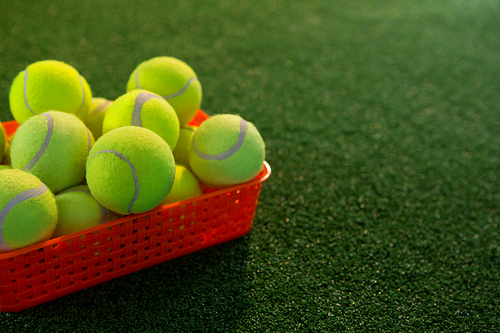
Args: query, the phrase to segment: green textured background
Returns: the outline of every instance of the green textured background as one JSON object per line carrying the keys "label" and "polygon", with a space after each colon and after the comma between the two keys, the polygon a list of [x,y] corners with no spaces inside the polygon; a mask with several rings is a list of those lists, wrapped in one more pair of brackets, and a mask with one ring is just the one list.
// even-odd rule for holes
{"label": "green textured background", "polygon": [[19,313],[0,313],[0,332],[365,332],[494,331],[500,327],[499,165],[500,153],[500,2],[496,0],[355,0],[351,1],[223,0],[197,0],[189,1],[5,1],[0,16],[0,120],[12,120],[8,104],[9,87],[16,74],[35,61],[54,58],[75,66],[90,84],[94,95],[114,99],[124,93],[128,76],[140,62],[162,54],[185,60],[197,73],[204,89],[202,107],[208,114],[237,113],[255,124],[265,140],[273,176],[264,183],[252,231],[242,238],[90,288]]}

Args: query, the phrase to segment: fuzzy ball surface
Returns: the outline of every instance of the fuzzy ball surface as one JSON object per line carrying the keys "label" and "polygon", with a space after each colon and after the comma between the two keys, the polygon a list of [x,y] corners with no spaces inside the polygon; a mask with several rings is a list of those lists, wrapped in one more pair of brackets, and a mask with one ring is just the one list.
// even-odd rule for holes
{"label": "fuzzy ball surface", "polygon": [[127,126],[115,129],[103,135],[95,144],[90,152],[87,162],[87,183],[94,198],[105,207],[114,212],[124,215],[144,212],[152,209],[159,205],[169,192],[173,184],[175,175],[175,163],[170,147],[162,138],[152,131],[143,127]]}
{"label": "fuzzy ball surface", "polygon": [[135,89],[144,89],[157,94],[165,98],[172,106],[176,112],[181,126],[187,124],[194,116],[200,107],[202,99],[202,88],[197,76],[193,69],[186,63],[176,58],[172,57],[161,56],[150,59],[140,64],[132,73],[127,84],[127,91],[131,91]]}
{"label": "fuzzy ball surface", "polygon": [[176,172],[173,186],[172,186],[171,190],[165,199],[161,204],[167,204],[180,201],[190,199],[202,195],[202,191],[199,183],[197,179],[191,171],[185,167],[177,164],[176,168]]}
{"label": "fuzzy ball surface", "polygon": [[48,188],[35,176],[31,174],[20,170],[10,169],[0,170],[0,250],[5,251],[9,251],[18,249],[50,239],[57,225],[57,209],[54,196]]}
{"label": "fuzzy ball surface", "polygon": [[61,192],[55,196],[56,203],[58,211],[58,221],[57,226],[52,237],[59,237],[90,228],[112,220],[112,214],[93,197],[87,185],[79,185]]}
{"label": "fuzzy ball surface", "polygon": [[151,130],[160,136],[170,147],[173,151],[177,143],[179,135],[179,121],[176,113],[170,104],[162,97],[156,94],[143,90],[136,89],[121,96],[115,100],[106,113],[102,124],[103,133],[106,133],[114,129],[125,126],[134,126],[143,127]]}
{"label": "fuzzy ball surface", "polygon": [[55,110],[74,114],[82,120],[87,116],[92,96],[91,90],[85,78],[73,67],[61,61],[49,60],[44,60],[33,63],[17,75],[12,84],[9,95],[9,101],[12,114],[16,121],[21,124],[31,117],[51,110]]}
{"label": "fuzzy ball surface", "polygon": [[178,141],[173,153],[176,164],[181,165],[189,169],[188,149],[191,142],[194,134],[198,128],[198,126],[192,125],[185,125],[180,128]]}
{"label": "fuzzy ball surface", "polygon": [[107,111],[113,102],[107,99],[100,97],[94,97],[91,101],[91,106],[90,104],[89,112],[85,120],[86,125],[92,133],[96,141],[102,135],[102,128],[104,117]]}
{"label": "fuzzy ball surface", "polygon": [[265,144],[259,132],[253,124],[236,115],[223,114],[210,117],[201,124],[194,135],[189,148],[189,165],[196,176],[204,183],[212,188],[219,189],[246,182],[256,177],[262,169],[265,156]]}
{"label": "fuzzy ball surface", "polygon": [[12,167],[32,173],[39,178],[55,193],[79,184],[85,180],[85,166],[88,153],[94,141],[93,136],[82,121],[72,114],[56,111],[50,111],[30,118],[19,127],[11,144],[10,155]]}

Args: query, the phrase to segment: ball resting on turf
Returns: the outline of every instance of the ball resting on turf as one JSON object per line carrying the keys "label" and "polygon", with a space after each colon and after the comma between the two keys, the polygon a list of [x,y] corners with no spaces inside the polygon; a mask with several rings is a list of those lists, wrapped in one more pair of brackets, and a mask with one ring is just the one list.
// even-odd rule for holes
{"label": "ball resting on turf", "polygon": [[256,177],[262,169],[265,156],[265,144],[260,134],[253,124],[236,115],[225,114],[211,117],[203,122],[195,133],[189,148],[189,164],[193,172],[202,182],[211,187],[217,189],[223,188],[249,181]]}
{"label": "ball resting on turf", "polygon": [[127,91],[131,91],[135,89],[143,89],[157,94],[165,98],[171,104],[178,116],[180,125],[185,125],[192,119],[200,107],[202,98],[202,90],[201,85],[196,74],[192,68],[184,62],[176,58],[162,56],[164,57],[155,57],[140,64],[131,74],[127,86]]}
{"label": "ball resting on turf", "polygon": [[55,110],[74,114],[78,117],[83,120],[87,115],[92,96],[90,88],[86,80],[78,72],[75,68],[63,62],[51,60],[45,60],[31,64],[23,71],[17,75],[12,84],[9,95],[9,101],[12,114],[15,120],[20,124],[31,117],[51,110]]}
{"label": "ball resting on turf", "polygon": [[3,251],[9,251],[19,249],[49,239],[52,235],[56,227],[57,221],[57,209],[54,196],[48,188],[38,178],[31,174],[20,170],[10,169],[0,171],[0,249]]}

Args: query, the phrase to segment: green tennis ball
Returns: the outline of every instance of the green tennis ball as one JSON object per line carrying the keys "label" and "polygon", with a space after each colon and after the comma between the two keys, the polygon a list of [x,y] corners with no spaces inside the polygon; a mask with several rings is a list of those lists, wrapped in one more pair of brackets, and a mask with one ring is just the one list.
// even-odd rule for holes
{"label": "green tennis ball", "polygon": [[193,172],[202,182],[211,187],[217,189],[223,188],[249,181],[256,177],[262,169],[265,156],[265,144],[260,134],[253,124],[238,116],[226,114],[213,116],[204,121],[195,133],[189,148],[189,163]]}
{"label": "green tennis ball", "polygon": [[115,219],[113,215],[93,197],[87,185],[80,185],[68,189],[61,192],[55,196],[56,203],[58,211],[58,221],[57,226],[52,237],[58,237],[84,230]]}
{"label": "green tennis ball", "polygon": [[57,209],[54,196],[48,188],[36,176],[20,170],[10,169],[0,171],[0,249],[4,251],[9,251],[18,249],[50,239],[56,227],[57,221]]}
{"label": "green tennis ball", "polygon": [[125,215],[144,212],[152,209],[159,205],[169,192],[173,184],[175,175],[175,163],[170,147],[162,138],[152,131],[143,127],[128,126],[115,129],[105,134],[96,142],[89,155],[87,162],[87,183],[94,198],[109,210]]}
{"label": "green tennis ball", "polygon": [[15,135],[15,133],[8,138],[6,143],[5,146],[4,153],[3,157],[2,164],[11,166],[11,162],[10,151],[12,141]]}
{"label": "green tennis ball", "polygon": [[193,136],[195,132],[198,128],[198,126],[192,125],[185,125],[180,128],[179,134],[179,138],[174,150],[173,149],[173,154],[176,164],[185,166],[185,167],[189,168],[188,148]]}
{"label": "green tennis ball", "polygon": [[106,113],[109,108],[113,102],[104,98],[99,97],[95,97],[91,99],[91,104],[89,109],[89,113],[84,122],[89,129],[92,133],[96,141],[103,134],[102,131],[103,120]]}
{"label": "green tennis ball", "polygon": [[9,96],[10,107],[13,116],[20,125],[29,118],[47,111],[54,110],[75,114],[79,118],[84,119],[87,115],[92,96],[90,88],[86,80],[78,72],[75,68],[63,62],[52,60],[46,60],[33,63],[17,75],[12,84]]}
{"label": "green tennis ball", "polygon": [[173,108],[165,99],[158,95],[147,91],[138,89],[129,92],[121,96],[115,100],[108,110],[104,118],[102,128],[104,134],[114,129],[125,126],[134,126],[143,127],[151,130],[160,136],[170,147],[173,151],[177,143],[179,134],[179,120]]}
{"label": "green tennis ball", "polygon": [[163,205],[188,199],[202,195],[202,191],[199,183],[195,176],[188,169],[183,166],[177,165],[176,168],[175,177],[173,185],[169,193],[162,203]]}
{"label": "green tennis ball", "polygon": [[0,123],[0,162],[2,162],[8,141],[3,127]]}
{"label": "green tennis ball", "polygon": [[85,178],[85,166],[88,153],[93,143],[93,136],[82,121],[72,114],[55,111],[50,111],[39,115],[31,117],[18,128],[14,139],[11,145],[11,157],[12,167],[32,173],[39,178],[55,193],[82,183]]}
{"label": "green tennis ball", "polygon": [[191,67],[184,62],[176,58],[163,56],[150,59],[142,63],[132,72],[127,85],[127,91],[131,91],[135,89],[144,89],[162,96],[170,103],[176,112],[181,126],[187,124],[194,116],[200,107],[202,98],[202,88],[196,74]]}

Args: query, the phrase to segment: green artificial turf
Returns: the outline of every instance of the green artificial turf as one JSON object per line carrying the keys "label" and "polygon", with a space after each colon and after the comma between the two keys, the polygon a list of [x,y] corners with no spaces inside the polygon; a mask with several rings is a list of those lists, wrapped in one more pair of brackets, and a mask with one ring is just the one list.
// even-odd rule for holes
{"label": "green artificial turf", "polygon": [[274,172],[263,185],[252,231],[242,238],[149,268],[18,313],[0,313],[0,332],[463,332],[492,332],[500,328],[500,188],[500,2],[496,0],[322,0],[300,1],[277,0],[107,1],[15,1],[4,5],[0,15],[0,120],[11,120],[8,101],[9,86],[16,75],[32,62],[54,58],[74,65],[90,84],[94,95],[114,99],[124,93],[129,74],[140,62],[162,54],[185,60],[197,73],[204,91],[202,108],[211,115],[218,113],[238,113],[258,127],[268,147],[266,157]]}

